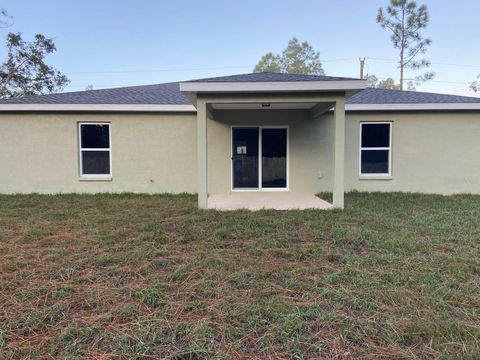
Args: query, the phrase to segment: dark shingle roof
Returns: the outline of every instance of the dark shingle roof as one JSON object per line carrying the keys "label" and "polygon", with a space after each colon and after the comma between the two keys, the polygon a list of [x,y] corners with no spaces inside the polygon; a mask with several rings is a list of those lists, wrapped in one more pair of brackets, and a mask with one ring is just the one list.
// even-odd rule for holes
{"label": "dark shingle roof", "polygon": [[[142,104],[165,105],[191,105],[190,101],[179,91],[179,83],[170,83],[85,91],[70,92],[55,94],[22,97],[9,99],[0,99],[0,104]],[[392,90],[368,88],[347,99],[347,104],[410,104],[433,103],[480,103],[480,98],[409,91]],[[266,73],[255,73],[196,80],[192,81],[216,82],[255,81],[259,82],[282,81],[320,81],[343,80],[356,80],[354,79],[311,75]]]}
{"label": "dark shingle roof", "polygon": [[293,74],[283,73],[261,72],[259,73],[255,73],[241,74],[217,77],[208,78],[192,80],[187,82],[279,82],[302,81],[341,81],[360,80],[360,79],[341,77],[337,77],[318,75]]}
{"label": "dark shingle roof", "polygon": [[432,103],[480,103],[480,97],[471,97],[452,95],[411,91],[406,91],[372,88],[368,88],[350,97],[347,101],[348,104],[409,104]]}
{"label": "dark shingle roof", "polygon": [[0,99],[0,104],[156,104],[192,104],[179,90],[179,83],[174,83],[168,83],[152,85],[137,86],[95,90],[73,92],[69,92],[54,94],[31,96],[7,99]]}

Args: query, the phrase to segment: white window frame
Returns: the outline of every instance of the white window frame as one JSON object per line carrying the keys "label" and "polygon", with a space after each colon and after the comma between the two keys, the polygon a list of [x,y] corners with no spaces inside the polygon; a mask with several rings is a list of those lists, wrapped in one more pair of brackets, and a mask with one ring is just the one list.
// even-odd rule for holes
{"label": "white window frame", "polygon": [[[92,180],[110,180],[112,177],[112,150],[111,152],[112,144],[111,127],[111,123],[105,122],[78,122],[78,143],[79,169],[79,174],[81,179]],[[81,126],[84,125],[97,125],[108,126],[109,136],[109,148],[82,148],[82,141]],[[109,174],[83,174],[83,160],[82,153],[89,151],[103,151],[109,153]]]}
{"label": "white window frame", "polygon": [[[371,121],[369,122],[360,122],[359,141],[359,176],[363,178],[386,177],[392,177],[392,135],[393,121]],[[389,124],[389,147],[362,147],[362,139],[363,125],[372,125],[371,124],[378,125],[382,125]],[[362,151],[366,150],[375,151],[388,151],[388,173],[362,173]]]}
{"label": "white window frame", "polygon": [[[289,125],[268,126],[250,125],[231,125],[230,128],[231,141],[230,142],[230,164],[231,192],[282,192],[289,191],[289,185],[290,181],[289,177],[290,169],[290,129]],[[235,188],[234,185],[233,160],[233,132],[234,128],[259,128],[259,140],[258,138],[259,149],[258,158],[259,156],[258,167],[259,184],[258,188]],[[286,129],[287,143],[286,183],[286,187],[280,188],[268,188],[262,186],[262,129]]]}

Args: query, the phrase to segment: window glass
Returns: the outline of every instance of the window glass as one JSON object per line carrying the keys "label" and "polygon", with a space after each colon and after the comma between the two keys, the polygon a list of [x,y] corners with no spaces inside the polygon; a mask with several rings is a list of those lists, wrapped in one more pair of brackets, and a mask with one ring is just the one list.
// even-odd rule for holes
{"label": "window glass", "polygon": [[82,173],[86,175],[93,175],[97,174],[102,175],[106,175],[110,174],[110,155],[109,151],[82,151],[82,165],[83,169]]}
{"label": "window glass", "polygon": [[111,175],[111,170],[110,166],[111,160],[110,145],[109,124],[82,123],[79,125],[80,139],[79,149],[80,155],[80,175]]}
{"label": "window glass", "polygon": [[109,126],[105,124],[81,124],[81,148],[110,148],[109,133]]}
{"label": "window glass", "polygon": [[360,166],[360,175],[391,175],[390,162],[391,141],[390,137],[391,133],[391,123],[361,123]]}
{"label": "window glass", "polygon": [[389,174],[389,150],[362,150],[361,155],[361,174]]}
{"label": "window glass", "polygon": [[383,124],[362,124],[362,132],[361,147],[390,147],[390,124],[381,123]]}

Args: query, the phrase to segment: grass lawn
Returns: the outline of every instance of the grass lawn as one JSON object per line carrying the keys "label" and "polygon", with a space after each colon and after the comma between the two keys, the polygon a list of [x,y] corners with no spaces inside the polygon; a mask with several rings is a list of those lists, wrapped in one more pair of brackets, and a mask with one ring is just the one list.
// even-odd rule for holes
{"label": "grass lawn", "polygon": [[445,358],[480,359],[480,196],[440,196],[409,194],[376,194],[352,193],[346,195],[346,211],[238,212],[200,211],[196,209],[196,197],[189,195],[118,195],[0,196],[0,358],[173,358],[177,359],[230,358]]}

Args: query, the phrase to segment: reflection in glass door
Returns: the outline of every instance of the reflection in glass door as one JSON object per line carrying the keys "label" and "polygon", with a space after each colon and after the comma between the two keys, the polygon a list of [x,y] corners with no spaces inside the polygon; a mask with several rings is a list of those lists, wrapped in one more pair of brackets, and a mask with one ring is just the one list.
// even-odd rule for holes
{"label": "reflection in glass door", "polygon": [[233,128],[232,139],[233,182],[233,189],[259,189],[259,128],[254,128],[240,127],[238,128]]}
{"label": "reflection in glass door", "polygon": [[287,128],[262,128],[262,153],[262,188],[274,188],[278,189],[287,187]]}
{"label": "reflection in glass door", "polygon": [[288,135],[287,128],[281,128],[239,127],[232,127],[232,162],[233,190],[278,190],[287,189],[287,171]]}

